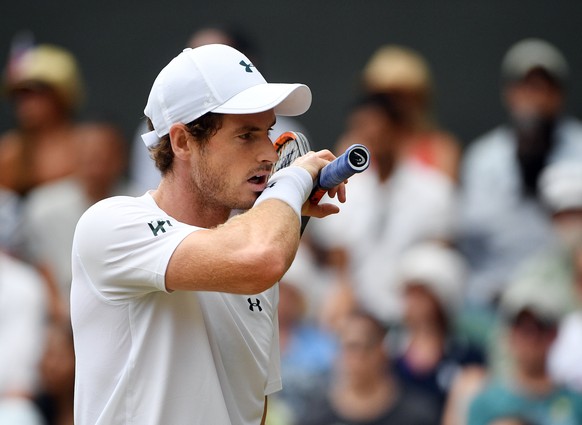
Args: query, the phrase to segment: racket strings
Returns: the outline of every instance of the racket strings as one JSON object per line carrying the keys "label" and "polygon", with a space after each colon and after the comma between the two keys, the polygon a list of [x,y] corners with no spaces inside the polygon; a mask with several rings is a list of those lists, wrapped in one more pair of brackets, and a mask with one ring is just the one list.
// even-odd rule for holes
{"label": "racket strings", "polygon": [[277,146],[277,153],[279,158],[273,168],[273,173],[289,166],[299,157],[306,154],[310,149],[309,143],[303,135],[299,133],[293,133],[294,137]]}

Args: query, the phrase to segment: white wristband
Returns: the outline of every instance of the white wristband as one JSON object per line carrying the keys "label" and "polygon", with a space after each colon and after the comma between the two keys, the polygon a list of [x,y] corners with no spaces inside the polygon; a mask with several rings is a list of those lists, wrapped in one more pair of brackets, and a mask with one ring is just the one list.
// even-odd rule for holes
{"label": "white wristband", "polygon": [[301,210],[303,205],[307,199],[313,188],[313,180],[309,172],[302,167],[294,166],[289,166],[274,173],[271,177],[265,189],[255,202],[255,206],[268,199],[278,199],[288,204],[297,214],[301,220]]}

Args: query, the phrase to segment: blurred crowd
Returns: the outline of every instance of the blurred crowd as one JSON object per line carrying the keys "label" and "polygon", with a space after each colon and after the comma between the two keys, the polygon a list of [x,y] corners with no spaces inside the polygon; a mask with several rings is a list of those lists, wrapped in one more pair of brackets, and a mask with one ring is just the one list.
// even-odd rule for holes
{"label": "blurred crowd", "polygon": [[[268,425],[467,425],[582,425],[582,123],[565,109],[571,76],[567,60],[555,45],[530,37],[510,46],[499,64],[505,121],[475,140],[459,141],[451,129],[442,129],[436,118],[431,68],[422,53],[407,46],[388,44],[378,47],[360,72],[359,92],[346,114],[341,136],[331,148],[338,155],[355,142],[366,145],[372,154],[370,169],[349,179],[348,199],[337,216],[310,221],[293,265],[281,281],[279,315],[283,390],[269,401]],[[13,47],[2,77],[3,92],[13,111],[14,126],[0,133],[0,425],[73,425],[74,352],[69,316],[70,260],[73,231],[81,214],[95,202],[114,195],[139,195],[157,186],[160,177],[139,138],[127,141],[118,123],[103,117],[77,118],[85,97],[82,72],[73,53],[60,46],[20,42]],[[217,42],[234,46],[258,63],[261,59],[247,38],[230,28],[217,26],[198,30],[186,44],[192,47]],[[288,130],[310,133],[299,120],[279,117],[272,138]]]}

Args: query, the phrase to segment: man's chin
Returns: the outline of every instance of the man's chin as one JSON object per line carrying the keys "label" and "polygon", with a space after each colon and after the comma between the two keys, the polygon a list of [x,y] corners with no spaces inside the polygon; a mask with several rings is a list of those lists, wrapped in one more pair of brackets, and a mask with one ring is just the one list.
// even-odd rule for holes
{"label": "man's chin", "polygon": [[243,212],[252,208],[256,200],[260,194],[256,192],[255,196],[254,196],[247,201],[246,202],[244,201],[238,202],[232,206],[231,210],[236,210],[243,211]]}

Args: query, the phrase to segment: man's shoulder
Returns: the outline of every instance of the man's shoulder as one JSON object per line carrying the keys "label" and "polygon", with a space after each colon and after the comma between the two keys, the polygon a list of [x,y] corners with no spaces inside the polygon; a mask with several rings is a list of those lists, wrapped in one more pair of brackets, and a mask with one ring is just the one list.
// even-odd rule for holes
{"label": "man's shoulder", "polygon": [[468,156],[472,153],[477,154],[487,153],[489,151],[497,150],[512,145],[511,130],[507,125],[500,125],[482,134],[469,143],[466,150]]}
{"label": "man's shoulder", "polygon": [[168,218],[163,211],[159,209],[151,197],[147,194],[141,197],[123,196],[115,196],[101,200],[89,207],[82,215],[77,223],[76,234],[81,233],[92,235],[105,229],[116,229],[116,232],[123,229],[128,230],[132,228],[132,223],[146,223],[154,220],[167,220]]}
{"label": "man's shoulder", "polygon": [[88,208],[83,216],[89,215],[93,216],[98,215],[118,215],[124,212],[133,211],[153,210],[154,206],[152,202],[149,202],[148,195],[137,197],[122,195],[107,198],[97,202]]}
{"label": "man's shoulder", "polygon": [[100,201],[88,208],[78,221],[75,231],[75,239],[87,243],[95,244],[95,240],[100,240],[106,243],[121,243],[135,237],[137,241],[145,242],[152,237],[175,235],[177,231],[183,234],[185,228],[187,232],[193,231],[194,227],[180,222],[158,207],[155,201],[148,193],[140,197],[124,196],[115,196]]}

